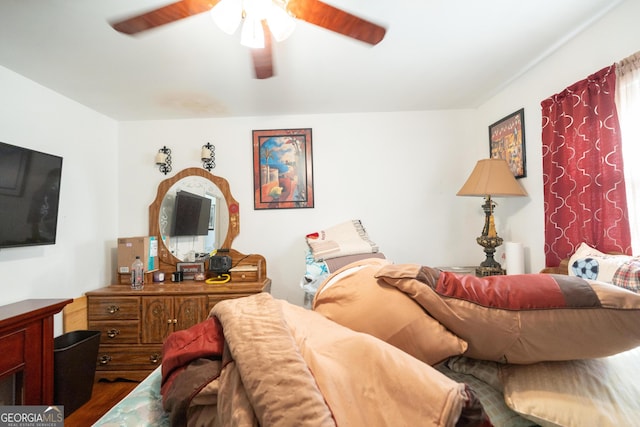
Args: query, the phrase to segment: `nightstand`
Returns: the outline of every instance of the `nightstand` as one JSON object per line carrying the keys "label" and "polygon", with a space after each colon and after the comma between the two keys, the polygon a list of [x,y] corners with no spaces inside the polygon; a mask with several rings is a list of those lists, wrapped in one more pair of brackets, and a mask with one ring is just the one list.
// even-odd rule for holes
{"label": "nightstand", "polygon": [[476,275],[479,277],[483,277],[499,275],[506,275],[506,270],[505,270],[500,267],[477,267],[476,271]]}
{"label": "nightstand", "polygon": [[505,275],[506,271],[503,269],[499,269],[491,268],[476,266],[447,266],[443,267],[434,267],[444,271],[452,272],[458,274],[467,274],[474,275],[478,277],[485,277],[497,275]]}
{"label": "nightstand", "polygon": [[452,272],[458,274],[463,274],[476,275],[476,266],[443,266],[439,267],[434,267],[443,271]]}

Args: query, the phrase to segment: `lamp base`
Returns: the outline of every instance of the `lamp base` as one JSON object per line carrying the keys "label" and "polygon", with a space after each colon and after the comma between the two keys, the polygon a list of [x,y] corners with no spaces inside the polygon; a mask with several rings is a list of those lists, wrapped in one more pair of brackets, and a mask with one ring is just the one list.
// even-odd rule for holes
{"label": "lamp base", "polygon": [[475,273],[476,271],[476,276],[480,277],[484,277],[498,275],[506,275],[506,270],[502,269],[499,265],[496,267],[483,267],[481,266],[476,268]]}
{"label": "lamp base", "polygon": [[495,205],[490,196],[486,196],[485,202],[482,206],[485,213],[485,224],[483,230],[482,235],[476,239],[477,243],[484,248],[486,258],[476,269],[476,276],[482,277],[496,275],[505,275],[506,271],[501,266],[494,258],[496,247],[502,245],[503,239],[497,235],[493,215],[493,209]]}
{"label": "lamp base", "polygon": [[[500,274],[505,274],[499,262],[495,261],[494,255],[497,247],[503,243],[503,239],[497,236],[493,237],[481,236],[476,239],[478,244],[484,248],[486,258],[475,271],[478,276],[484,276]],[[481,271],[487,274],[480,274]]]}

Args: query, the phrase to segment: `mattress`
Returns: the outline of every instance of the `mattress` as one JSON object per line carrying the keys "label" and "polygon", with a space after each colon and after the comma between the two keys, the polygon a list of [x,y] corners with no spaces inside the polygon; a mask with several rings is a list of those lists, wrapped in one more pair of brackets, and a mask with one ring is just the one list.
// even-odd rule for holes
{"label": "mattress", "polygon": [[93,426],[110,427],[129,427],[133,426],[140,427],[146,426],[163,427],[169,427],[169,419],[162,406],[162,401],[160,393],[161,377],[161,367],[158,367],[148,376],[133,390],[123,399],[113,407],[102,417]]}

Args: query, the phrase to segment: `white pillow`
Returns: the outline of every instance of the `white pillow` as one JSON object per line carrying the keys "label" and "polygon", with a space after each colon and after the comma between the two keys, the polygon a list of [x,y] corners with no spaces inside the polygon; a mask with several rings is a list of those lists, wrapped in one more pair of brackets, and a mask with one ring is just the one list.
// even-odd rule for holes
{"label": "white pillow", "polygon": [[617,270],[624,264],[633,259],[633,257],[625,255],[616,255],[606,254],[590,246],[583,242],[569,259],[568,272],[570,276],[576,276],[584,279],[595,280],[608,283],[613,283],[613,279]]}

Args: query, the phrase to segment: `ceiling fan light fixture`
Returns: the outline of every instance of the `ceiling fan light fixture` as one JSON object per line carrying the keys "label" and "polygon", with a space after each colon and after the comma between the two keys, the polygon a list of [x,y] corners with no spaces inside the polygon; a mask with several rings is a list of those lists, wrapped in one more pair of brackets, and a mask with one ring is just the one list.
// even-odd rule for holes
{"label": "ceiling fan light fixture", "polygon": [[245,18],[242,27],[240,44],[250,48],[264,48],[265,46],[264,29],[263,31],[261,20],[248,14]]}
{"label": "ceiling fan light fixture", "polygon": [[215,24],[226,34],[233,35],[242,22],[241,39],[241,44],[248,47],[264,47],[264,33],[261,22],[267,20],[269,29],[275,40],[279,42],[284,40],[291,35],[295,28],[296,19],[286,11],[286,1],[276,0],[221,0],[210,10],[210,15]]}
{"label": "ceiling fan light fixture", "polygon": [[296,28],[296,19],[292,16],[284,9],[284,5],[281,5],[275,2],[272,2],[266,18],[271,32],[277,42],[281,42],[290,36]]}
{"label": "ceiling fan light fixture", "polygon": [[243,10],[247,16],[250,15],[259,20],[265,19],[268,13],[270,7],[272,3],[272,0],[242,0],[242,6]]}
{"label": "ceiling fan light fixture", "polygon": [[241,23],[243,15],[243,8],[241,0],[222,0],[212,8],[210,12],[210,15],[215,24],[226,34],[233,35]]}
{"label": "ceiling fan light fixture", "polygon": [[171,3],[140,14],[110,24],[115,30],[128,35],[133,35],[189,17],[208,12],[215,23],[222,31],[230,35],[237,33],[237,28],[243,23],[240,38],[243,45],[251,47],[251,55],[256,79],[266,79],[273,76],[273,41],[282,41],[294,31],[295,21],[300,20],[338,34],[370,44],[375,45],[382,41],[386,33],[386,28],[361,18],[346,11],[319,0],[178,0]]}

